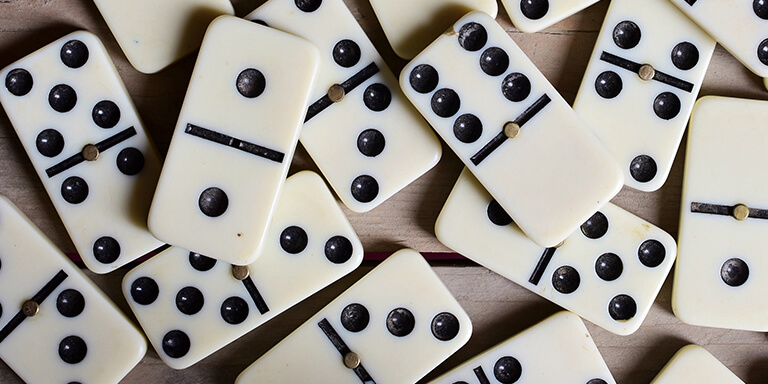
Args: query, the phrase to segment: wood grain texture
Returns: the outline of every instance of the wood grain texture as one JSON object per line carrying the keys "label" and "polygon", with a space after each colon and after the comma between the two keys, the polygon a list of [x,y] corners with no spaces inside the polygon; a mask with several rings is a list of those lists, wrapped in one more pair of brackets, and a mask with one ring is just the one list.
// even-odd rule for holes
{"label": "wood grain texture", "polygon": [[[156,74],[144,75],[134,70],[128,63],[92,2],[88,0],[0,0],[0,68],[69,32],[80,29],[90,30],[102,38],[151,134],[164,153],[167,148],[195,60],[193,55]],[[768,383],[768,341],[763,333],[716,329],[683,325],[672,315],[670,302],[671,286],[669,278],[643,326],[634,335],[621,337],[586,324],[618,383],[648,383],[678,349],[689,342],[703,345],[747,383]],[[467,262],[435,265],[435,270],[469,313],[474,325],[474,334],[468,345],[427,377],[431,378],[558,311],[556,306],[486,269]],[[423,252],[450,252],[434,238],[434,222],[462,167],[456,156],[445,147],[443,158],[434,169],[371,212],[359,214],[344,209],[368,252],[390,252],[408,246]],[[165,366],[153,351],[125,378],[124,383],[231,383],[239,372],[367,272],[372,265],[366,264],[347,277],[325,289],[232,344],[187,370],[175,371]],[[568,101],[573,102],[609,2],[603,1],[537,34],[524,34],[514,28],[500,5],[499,22]],[[74,248],[3,111],[0,115],[0,193],[8,196],[65,252],[74,252]],[[613,202],[676,235],[680,203],[683,151],[681,147],[667,183],[657,192],[645,194],[625,187]],[[766,99],[768,95],[761,81],[718,45],[700,94]],[[386,41],[369,3],[365,0],[344,0],[393,70],[398,73],[406,62],[396,57]],[[127,268],[106,276],[89,275],[125,310],[129,309],[120,292],[120,282]],[[303,149],[298,148],[290,172],[316,168]],[[264,0],[233,0],[237,14],[242,17],[261,4]],[[0,361],[0,383],[15,383],[21,381]]]}

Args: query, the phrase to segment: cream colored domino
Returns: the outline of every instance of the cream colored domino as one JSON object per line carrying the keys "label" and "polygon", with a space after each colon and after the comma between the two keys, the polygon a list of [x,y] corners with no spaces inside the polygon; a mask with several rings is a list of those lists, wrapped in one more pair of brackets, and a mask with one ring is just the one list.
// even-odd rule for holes
{"label": "cream colored domino", "polygon": [[690,0],[670,0],[679,8],[713,37],[748,68],[757,75],[763,77],[768,77],[768,3],[763,0],[740,0],[718,1]]}
{"label": "cream colored domino", "polygon": [[237,267],[179,248],[171,248],[129,272],[123,280],[123,291],[132,309],[162,360],[172,368],[183,369],[199,361],[357,268],[363,260],[362,244],[321,178],[313,172],[304,171],[287,178],[266,237],[262,256],[246,267]]}
{"label": "cream colored domino", "polygon": [[205,31],[211,21],[222,14],[234,15],[234,8],[229,0],[134,0],[130,1],[112,0],[93,0],[132,66],[141,72],[149,74],[157,72],[174,62],[199,48]]}
{"label": "cream colored domino", "polygon": [[764,84],[767,90],[768,88],[768,77],[764,79]]}
{"label": "cream colored domino", "polygon": [[153,234],[171,244],[237,265],[252,263],[260,253],[265,233],[295,149],[318,63],[318,50],[308,42],[294,36],[230,16],[221,16],[212,23],[205,37],[180,114],[149,214],[149,228]]}
{"label": "cream colored domino", "polygon": [[609,153],[576,115],[566,102],[496,22],[492,17],[475,11],[460,20],[405,67],[400,80],[405,93],[470,170],[510,214],[529,237],[542,246],[552,246],[559,243],[606,203],[620,190],[623,180],[621,171]]}
{"label": "cream colored domino", "polygon": [[0,87],[0,100],[20,140],[84,263],[97,274],[110,272],[162,246],[148,231],[146,221],[153,192],[160,172],[161,160],[104,46],[96,36],[86,31],[79,31],[65,36],[0,71],[5,87]]}
{"label": "cream colored domino", "polygon": [[470,337],[472,329],[470,319],[420,254],[410,249],[404,249],[392,255],[255,362],[238,376],[236,383],[316,382],[329,383],[414,383],[464,345]]}
{"label": "cream colored domino", "polygon": [[668,176],[715,47],[715,41],[675,7],[666,0],[613,0],[609,8],[582,83],[573,106],[574,110],[602,141],[623,169],[627,186],[643,191],[655,191],[663,185]]}
{"label": "cream colored domino", "polygon": [[391,46],[397,55],[408,60],[415,56],[457,20],[470,11],[475,10],[482,11],[495,18],[498,11],[497,1],[493,0],[460,0],[447,2],[443,0],[370,0],[371,5]]}
{"label": "cream colored domino", "polygon": [[342,0],[270,0],[246,17],[312,41],[321,51],[321,59],[316,82],[312,90],[307,117],[299,139],[343,203],[355,212],[366,212],[376,207],[433,167],[440,159],[442,148],[439,141],[428,125],[403,95],[395,78]]}
{"label": "cream colored domino", "polygon": [[530,384],[553,383],[615,384],[614,379],[584,324],[577,315],[567,312],[559,312],[458,366],[429,383],[434,384],[461,384],[476,383],[480,384],[501,383]]}
{"label": "cream colored domino", "polygon": [[680,349],[665,366],[662,370],[653,380],[650,384],[672,384],[687,383],[710,384],[745,384],[739,378],[705,349],[697,345],[690,344]]}
{"label": "cream colored domino", "polygon": [[705,97],[698,101],[694,109],[689,128],[681,204],[681,214],[678,238],[679,245],[672,296],[672,305],[675,315],[685,323],[704,326],[761,331],[768,331],[768,297],[764,294],[767,282],[763,278],[768,270],[768,180],[763,177],[756,177],[752,174],[768,167],[768,159],[765,155],[765,144],[768,140],[765,123],[768,119],[768,102],[720,97]]}
{"label": "cream colored domino", "polygon": [[596,3],[599,0],[501,0],[513,24],[521,31],[531,33],[540,31]]}
{"label": "cream colored domino", "polygon": [[444,245],[549,300],[616,334],[625,335],[636,332],[649,311],[675,260],[676,243],[669,234],[636,216],[610,203],[603,207],[583,224],[557,248],[542,248],[527,238],[466,168],[460,176],[436,222],[435,235]]}
{"label": "cream colored domino", "polygon": [[147,347],[144,337],[116,306],[16,207],[5,196],[0,196],[0,358],[26,383],[60,383],[72,382],[95,383],[117,383],[144,357]]}

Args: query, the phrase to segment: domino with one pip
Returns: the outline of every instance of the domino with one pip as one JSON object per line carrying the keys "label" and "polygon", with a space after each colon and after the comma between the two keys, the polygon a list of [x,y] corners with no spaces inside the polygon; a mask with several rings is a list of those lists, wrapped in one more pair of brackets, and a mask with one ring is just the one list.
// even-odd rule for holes
{"label": "domino with one pip", "polygon": [[249,264],[258,257],[274,207],[292,159],[318,64],[318,51],[312,44],[300,38],[235,17],[221,16],[212,23],[205,36],[170,146],[149,214],[149,228],[154,235],[170,244],[237,265]]}
{"label": "domino with one pip", "polygon": [[531,33],[540,31],[596,3],[599,0],[501,0],[513,24],[519,29],[524,32]]}

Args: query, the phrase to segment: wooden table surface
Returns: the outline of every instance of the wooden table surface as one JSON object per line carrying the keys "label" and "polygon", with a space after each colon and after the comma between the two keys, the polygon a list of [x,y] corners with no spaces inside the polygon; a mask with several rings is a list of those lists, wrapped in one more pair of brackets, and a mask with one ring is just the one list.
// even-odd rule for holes
{"label": "wooden table surface", "polygon": [[[134,70],[128,63],[94,5],[90,0],[0,0],[0,68],[77,28],[90,30],[102,38],[151,134],[163,153],[167,147],[194,63],[194,57],[189,57],[156,74],[144,75]],[[705,347],[747,383],[768,383],[768,340],[763,333],[709,328],[684,325],[673,316],[670,305],[671,279],[668,279],[641,329],[631,336],[616,336],[587,322],[588,328],[618,383],[648,383],[679,348],[688,343],[696,343]],[[431,378],[554,313],[558,307],[488,270],[465,260],[448,263],[434,263],[434,269],[469,314],[474,324],[474,334],[467,345],[426,377]],[[405,246],[424,252],[451,252],[436,240],[433,231],[434,222],[462,167],[456,156],[445,147],[443,157],[435,168],[376,209],[366,214],[356,214],[344,209],[368,252],[392,252]],[[165,366],[153,351],[124,379],[124,383],[230,383],[248,365],[367,272],[374,265],[367,261],[361,268],[189,369],[177,372]],[[512,26],[501,5],[498,20],[569,103],[574,99],[609,2],[604,0],[538,34],[523,34]],[[4,112],[0,112],[0,193],[10,197],[64,252],[74,252],[74,248],[16,136]],[[667,184],[655,193],[643,193],[626,188],[612,201],[675,235],[677,231],[684,145],[678,154]],[[718,45],[700,94],[768,99],[762,80],[751,73]],[[344,0],[393,70],[397,72],[406,64],[392,52],[367,0]],[[129,310],[120,291],[120,282],[128,267],[106,276],[89,274],[125,311]],[[292,164],[291,173],[303,169],[317,169],[300,146]],[[233,0],[238,15],[243,16],[261,4],[264,0]],[[15,383],[21,381],[0,361],[0,383]]]}

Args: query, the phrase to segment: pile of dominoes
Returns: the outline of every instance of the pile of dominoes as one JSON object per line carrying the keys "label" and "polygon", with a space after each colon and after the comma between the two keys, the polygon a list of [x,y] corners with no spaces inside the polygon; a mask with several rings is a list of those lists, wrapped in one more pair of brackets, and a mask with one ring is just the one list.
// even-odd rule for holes
{"label": "pile of dominoes", "polygon": [[[166,157],[161,157],[99,36],[85,30],[68,34],[0,70],[0,101],[85,266],[97,275],[127,269],[121,288],[134,317],[129,318],[7,198],[0,199],[0,358],[26,383],[118,383],[143,359],[150,344],[165,364],[177,370],[188,368],[358,268],[366,252],[340,204],[355,212],[369,212],[432,169],[448,147],[465,165],[434,225],[436,238],[449,248],[565,309],[437,377],[434,383],[616,383],[582,319],[620,336],[638,331],[676,260],[672,296],[673,313],[685,324],[762,332],[768,330],[768,297],[758,283],[768,271],[768,156],[768,101],[709,96],[696,100],[717,42],[759,77],[768,78],[768,0],[612,0],[573,106],[564,99],[495,19],[500,8],[495,0],[369,0],[394,53],[410,61],[396,78],[342,0],[269,0],[243,18],[237,17],[229,0],[93,0],[134,69],[150,75],[199,50]],[[421,254],[408,248],[395,252],[239,374],[237,383],[416,383],[466,344],[473,333],[470,318]],[[679,231],[676,237],[609,202],[625,185],[643,193],[657,191],[666,181],[687,127],[687,139]],[[692,343],[677,352],[652,383],[743,383],[705,349]],[[500,0],[514,26],[525,33],[537,33],[597,2],[593,0]],[[287,176],[299,141],[321,172],[303,170]]]}

